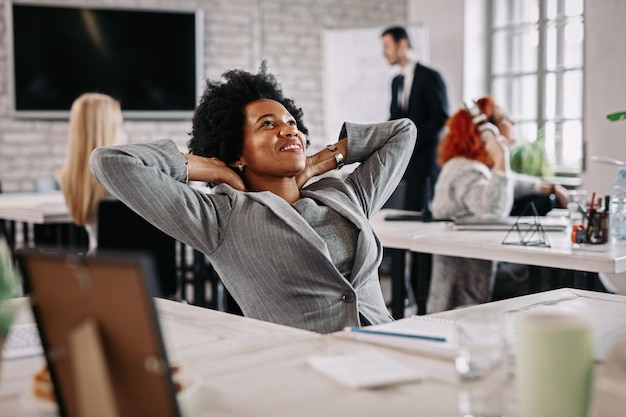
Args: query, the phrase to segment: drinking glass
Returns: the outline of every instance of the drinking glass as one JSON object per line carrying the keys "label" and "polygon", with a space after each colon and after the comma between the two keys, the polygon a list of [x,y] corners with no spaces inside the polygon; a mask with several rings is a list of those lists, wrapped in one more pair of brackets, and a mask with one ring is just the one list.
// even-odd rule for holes
{"label": "drinking glass", "polygon": [[499,417],[504,415],[505,406],[504,402],[506,379],[504,363],[504,352],[503,321],[500,316],[493,314],[470,314],[458,318],[456,324],[458,335],[459,350],[454,363],[459,377],[458,406],[459,413],[465,417]]}

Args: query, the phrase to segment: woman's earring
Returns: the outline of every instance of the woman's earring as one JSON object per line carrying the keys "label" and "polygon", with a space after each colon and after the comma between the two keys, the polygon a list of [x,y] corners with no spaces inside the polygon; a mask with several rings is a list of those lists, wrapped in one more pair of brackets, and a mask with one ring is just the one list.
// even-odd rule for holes
{"label": "woman's earring", "polygon": [[243,173],[244,169],[244,165],[239,165],[238,168],[239,172]]}

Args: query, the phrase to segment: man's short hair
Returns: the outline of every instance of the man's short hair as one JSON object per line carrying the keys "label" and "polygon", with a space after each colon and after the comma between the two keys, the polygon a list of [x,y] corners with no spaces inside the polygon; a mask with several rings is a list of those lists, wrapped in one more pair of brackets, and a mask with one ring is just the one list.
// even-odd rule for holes
{"label": "man's short hair", "polygon": [[391,35],[396,43],[405,38],[410,49],[411,48],[411,44],[409,35],[405,28],[401,26],[393,26],[385,29],[381,35],[381,37],[387,35]]}

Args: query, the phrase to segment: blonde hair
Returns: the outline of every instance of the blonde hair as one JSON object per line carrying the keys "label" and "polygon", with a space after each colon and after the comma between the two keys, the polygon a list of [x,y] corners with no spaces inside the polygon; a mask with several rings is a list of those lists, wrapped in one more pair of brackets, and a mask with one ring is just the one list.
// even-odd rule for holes
{"label": "blonde hair", "polygon": [[88,167],[88,162],[92,151],[97,147],[114,145],[120,142],[122,119],[121,107],[118,101],[107,95],[95,93],[86,93],[77,98],[73,103],[70,114],[69,125],[69,132],[66,161],[60,176],[60,187],[63,194],[71,216],[75,224],[84,225],[94,221],[99,203],[106,195],[106,189],[97,182]]}

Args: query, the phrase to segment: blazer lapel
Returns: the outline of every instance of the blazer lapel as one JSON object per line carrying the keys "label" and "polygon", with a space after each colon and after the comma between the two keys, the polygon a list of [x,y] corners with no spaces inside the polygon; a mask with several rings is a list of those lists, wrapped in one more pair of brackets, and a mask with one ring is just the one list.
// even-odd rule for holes
{"label": "blazer lapel", "polygon": [[292,206],[283,199],[271,192],[266,191],[264,192],[247,192],[246,196],[262,204],[276,215],[277,218],[285,223],[294,231],[299,234],[319,251],[325,254],[330,261],[330,256],[326,244],[320,237]]}
{"label": "blazer lapel", "polygon": [[[244,195],[258,202],[273,212],[279,220],[288,225],[292,230],[300,235],[317,250],[325,255],[331,263],[331,258],[326,244],[323,240],[300,215],[293,207],[280,197],[270,192],[249,192]],[[361,231],[368,228],[365,218],[360,215],[361,207],[355,207],[355,203],[343,193],[332,189],[325,189],[321,192],[301,189],[302,197],[308,197],[318,201],[336,211],[350,221]],[[364,242],[361,235],[357,243],[358,247],[353,265],[352,278],[355,279],[369,255],[368,251],[360,249]],[[226,185],[221,185],[216,188],[216,192],[237,193],[239,192]]]}

